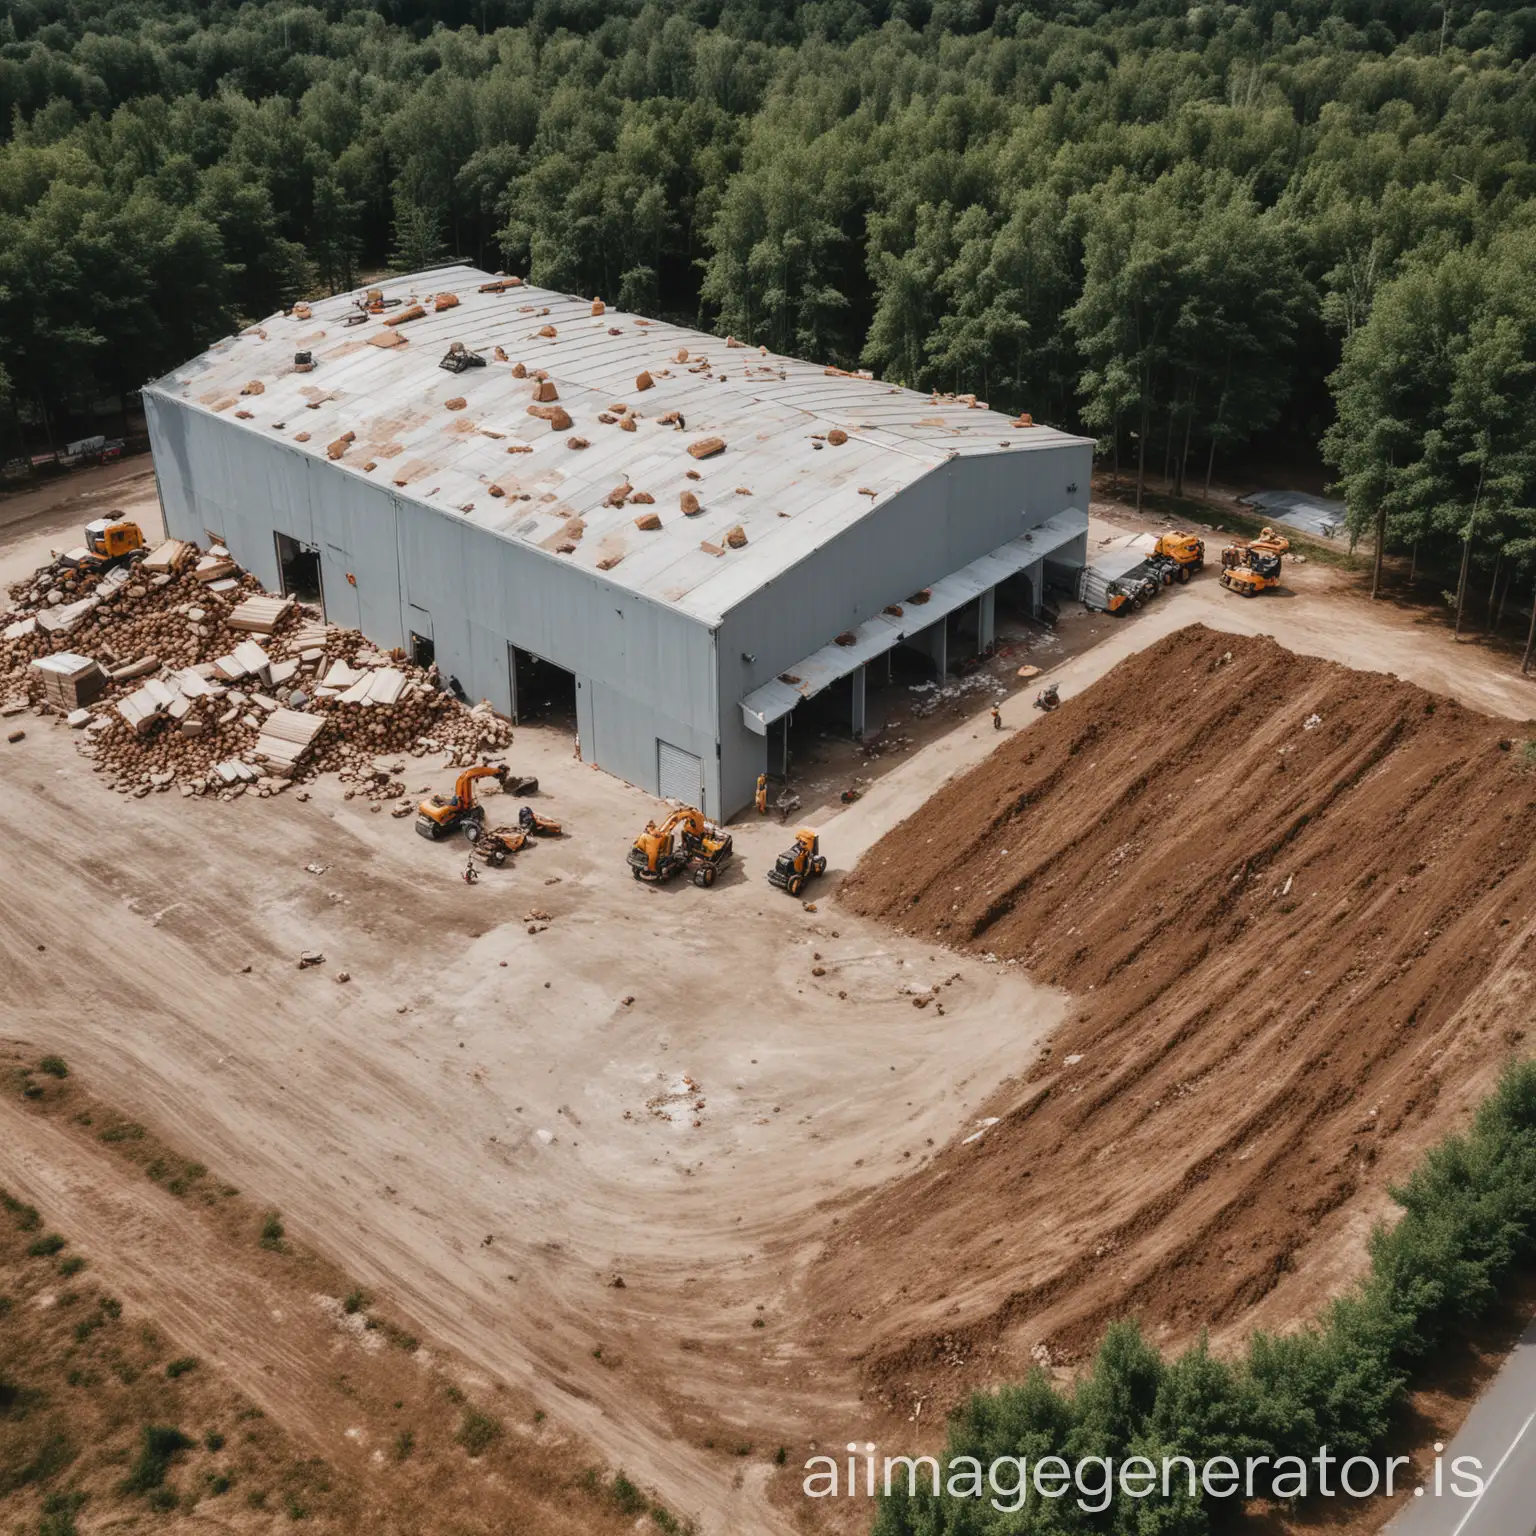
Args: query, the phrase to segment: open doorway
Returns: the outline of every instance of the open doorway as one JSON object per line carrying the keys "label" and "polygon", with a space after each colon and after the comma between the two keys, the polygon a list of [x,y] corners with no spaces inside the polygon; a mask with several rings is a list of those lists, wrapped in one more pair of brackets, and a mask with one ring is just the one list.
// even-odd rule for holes
{"label": "open doorway", "polygon": [[513,719],[522,724],[548,724],[575,732],[577,728],[576,683],[575,675],[524,649],[508,646],[512,678]]}
{"label": "open doorway", "polygon": [[309,603],[323,603],[323,597],[319,545],[305,543],[278,531],[275,536],[281,594]]}
{"label": "open doorway", "polygon": [[423,668],[430,668],[435,663],[435,644],[431,637],[411,631],[409,637],[410,658],[414,664]]}

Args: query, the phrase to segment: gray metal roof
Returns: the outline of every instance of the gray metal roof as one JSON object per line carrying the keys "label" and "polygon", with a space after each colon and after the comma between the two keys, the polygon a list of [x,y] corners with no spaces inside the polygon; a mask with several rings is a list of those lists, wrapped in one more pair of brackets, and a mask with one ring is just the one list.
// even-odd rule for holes
{"label": "gray metal roof", "polygon": [[[427,315],[392,329],[405,340],[392,348],[372,344],[396,309],[349,328],[361,290],[315,302],[307,319],[280,314],[224,340],[148,389],[324,459],[329,445],[353,432],[335,467],[578,565],[603,570],[610,581],[710,623],[890,497],[955,455],[1014,453],[1086,442],[1043,426],[1017,427],[1007,417],[961,398],[929,396],[611,309],[594,315],[592,301],[522,285],[497,293],[479,291],[492,275],[464,265],[384,281],[385,297],[425,304]],[[573,425],[559,432],[529,413],[534,381],[512,376],[516,363],[548,374]],[[453,375],[437,363],[456,340],[487,357],[488,366]],[[726,451],[702,461],[689,456],[688,445],[710,435],[726,439]],[[655,504],[609,506],[609,494],[625,482]],[[688,518],[678,508],[683,491],[696,494],[703,511]],[[295,352],[313,353],[313,372],[295,372]],[[660,531],[640,531],[637,516],[659,514]],[[637,430],[622,430],[613,405],[625,406]],[[739,525],[746,546],[728,549],[725,535]],[[438,313],[432,299],[447,292],[459,303]],[[839,447],[824,442],[834,427],[848,435]],[[636,389],[640,372],[650,372],[653,388]],[[677,411],[686,427],[658,421]]]}
{"label": "gray metal roof", "polygon": [[967,602],[1088,533],[1088,512],[1070,507],[1025,534],[945,577],[928,589],[921,603],[898,604],[853,628],[846,644],[828,643],[779,676],[749,692],[740,702],[745,724],[757,734],[766,734],[767,726],[846,675],[962,607]]}

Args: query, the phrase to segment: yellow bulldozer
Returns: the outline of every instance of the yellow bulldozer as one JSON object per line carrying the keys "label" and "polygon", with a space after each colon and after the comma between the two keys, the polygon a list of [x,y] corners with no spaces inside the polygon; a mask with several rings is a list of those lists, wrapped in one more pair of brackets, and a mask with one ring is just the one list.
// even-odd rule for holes
{"label": "yellow bulldozer", "polygon": [[684,806],[677,809],[660,824],[648,820],[645,830],[635,841],[628,855],[628,863],[635,880],[655,884],[663,883],[685,873],[701,888],[711,887],[732,856],[733,848],[731,836],[721,828],[706,819],[698,809]]}
{"label": "yellow bulldozer", "polygon": [[1289,550],[1288,539],[1266,526],[1258,538],[1246,544],[1229,546],[1222,551],[1221,583],[1230,591],[1251,598],[1280,584],[1283,557]]}

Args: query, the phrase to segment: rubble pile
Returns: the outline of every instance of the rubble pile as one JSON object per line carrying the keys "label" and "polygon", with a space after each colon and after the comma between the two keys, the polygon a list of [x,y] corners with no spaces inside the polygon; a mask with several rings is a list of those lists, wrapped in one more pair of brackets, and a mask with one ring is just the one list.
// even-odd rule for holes
{"label": "rubble pile", "polygon": [[445,754],[447,766],[465,766],[509,745],[512,729],[484,703],[468,708],[446,691],[435,669],[422,669],[374,646],[358,632],[331,626],[295,601],[267,595],[218,545],[204,554],[194,546],[170,540],[133,566],[119,566],[102,573],[46,567],[10,588],[11,610],[0,616],[0,699],[24,696],[35,714],[64,716],[111,789],[136,796],[178,787],[182,794],[233,798],[249,790],[266,797],[325,772],[335,772],[375,799],[402,787],[374,767],[379,756]]}

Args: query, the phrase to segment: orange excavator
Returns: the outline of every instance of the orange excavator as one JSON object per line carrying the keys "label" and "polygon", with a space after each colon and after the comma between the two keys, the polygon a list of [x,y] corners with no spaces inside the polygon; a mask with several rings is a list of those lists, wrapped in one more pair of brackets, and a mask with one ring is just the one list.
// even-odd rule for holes
{"label": "orange excavator", "polygon": [[732,838],[723,829],[706,819],[698,809],[684,806],[677,809],[660,825],[648,820],[645,830],[635,841],[628,855],[628,863],[636,880],[656,884],[665,882],[680,874],[687,873],[698,887],[706,888],[714,884],[720,871],[732,857]]}
{"label": "orange excavator", "polygon": [[454,794],[450,797],[434,795],[419,804],[416,829],[420,835],[435,841],[451,835],[455,830],[462,830],[470,842],[476,841],[484,828],[485,810],[475,799],[474,785],[480,778],[493,777],[504,786],[508,776],[508,766],[485,764],[465,770],[457,779]]}

